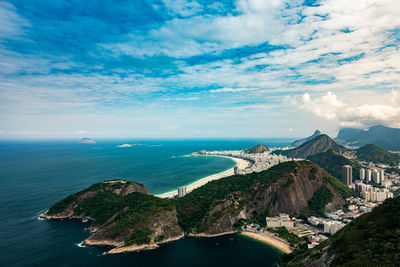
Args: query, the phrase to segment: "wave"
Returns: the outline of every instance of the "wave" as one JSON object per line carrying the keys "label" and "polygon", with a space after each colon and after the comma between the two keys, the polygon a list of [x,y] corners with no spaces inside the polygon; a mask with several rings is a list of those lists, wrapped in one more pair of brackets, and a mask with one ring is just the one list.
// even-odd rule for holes
{"label": "wave", "polygon": [[81,248],[88,247],[82,243],[85,241],[81,241],[80,243],[74,244],[77,246]]}

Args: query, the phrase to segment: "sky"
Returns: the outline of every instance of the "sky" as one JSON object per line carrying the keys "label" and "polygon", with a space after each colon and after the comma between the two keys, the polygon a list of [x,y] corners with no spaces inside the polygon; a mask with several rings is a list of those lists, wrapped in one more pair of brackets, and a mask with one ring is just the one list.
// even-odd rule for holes
{"label": "sky", "polygon": [[400,128],[400,0],[305,0],[246,0],[224,1],[186,0],[108,1],[46,0],[36,1],[24,0],[0,1],[0,138],[236,138],[259,137],[301,137],[311,135],[317,128],[335,138],[338,129],[345,127],[367,128],[377,124]]}

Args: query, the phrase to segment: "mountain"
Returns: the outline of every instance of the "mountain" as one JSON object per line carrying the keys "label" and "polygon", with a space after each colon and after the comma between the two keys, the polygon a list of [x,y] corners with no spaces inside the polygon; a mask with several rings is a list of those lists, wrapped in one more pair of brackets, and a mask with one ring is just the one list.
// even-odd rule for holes
{"label": "mountain", "polygon": [[308,157],[308,160],[315,162],[325,169],[329,173],[333,176],[342,181],[342,166],[347,165],[352,166],[353,179],[359,179],[359,170],[363,167],[356,162],[346,158],[336,151],[330,148],[328,151],[316,154],[312,156]]}
{"label": "mountain", "polygon": [[298,147],[299,146],[310,140],[311,140],[320,135],[321,135],[321,132],[319,130],[315,130],[315,132],[310,136],[306,138],[298,140],[292,143],[292,146]]}
{"label": "mountain", "polygon": [[298,147],[293,149],[285,150],[275,151],[276,154],[281,154],[286,156],[290,158],[301,158],[305,159],[309,157],[318,153],[325,152],[330,149],[334,149],[337,151],[342,152],[346,150],[346,148],[338,144],[332,139],[328,135],[322,134],[308,141]]}
{"label": "mountain", "polygon": [[95,140],[88,138],[82,138],[80,141],[81,144],[95,144],[96,142]]}
{"label": "mountain", "polygon": [[378,163],[384,163],[393,166],[398,166],[400,161],[400,156],[396,154],[391,153],[376,145],[372,144],[368,144],[356,150],[356,155],[359,160],[364,161]]}
{"label": "mountain", "polygon": [[388,199],[382,204],[376,207],[369,213],[364,214],[348,224],[329,239],[312,249],[283,256],[283,262],[282,266],[398,266],[400,259],[400,198]]}
{"label": "mountain", "polygon": [[346,128],[340,130],[336,139],[339,142],[344,142],[351,145],[362,146],[368,144],[374,144],[379,146],[387,150],[397,151],[400,150],[400,129],[385,127],[387,126],[377,125],[379,126],[374,126],[365,131],[360,129]]}
{"label": "mountain", "polygon": [[265,171],[243,175],[238,175],[210,182],[178,200],[177,207],[179,223],[186,233],[212,235],[230,232],[238,228],[243,220],[250,219],[265,225],[265,216],[278,214],[282,212],[292,215],[309,214],[318,214],[345,205],[345,198],[351,196],[351,190],[330,175],[317,164],[306,161],[292,161],[279,164]]}
{"label": "mountain", "polygon": [[183,233],[179,227],[175,205],[175,201],[168,199],[162,199],[149,195],[147,190],[144,185],[122,180],[115,180],[95,184],[85,190],[69,196],[65,199],[58,202],[41,216],[46,219],[79,219],[92,221],[91,229],[94,233],[83,244],[92,245],[111,246],[115,248],[107,252],[111,254],[154,247],[161,243],[181,238]]}
{"label": "mountain", "polygon": [[251,154],[258,153],[262,153],[270,150],[269,149],[267,146],[260,144],[258,145],[257,145],[249,149],[247,149],[246,148],[245,153]]}
{"label": "mountain", "polygon": [[118,180],[99,183],[66,198],[58,202],[41,216],[46,219],[74,219],[89,220],[93,223],[90,228],[94,233],[83,242],[88,245],[102,245],[115,247],[107,253],[118,253],[156,247],[160,243],[180,239],[186,234],[209,236],[228,233],[239,229],[244,220],[250,219],[265,225],[265,215],[276,215],[282,212],[292,215],[319,215],[343,206],[346,198],[351,195],[351,190],[329,174],[317,164],[307,161],[292,161],[277,165],[265,171],[243,175],[236,175],[210,182],[203,186],[176,200],[159,198],[149,195],[146,188],[142,185],[132,182]]}

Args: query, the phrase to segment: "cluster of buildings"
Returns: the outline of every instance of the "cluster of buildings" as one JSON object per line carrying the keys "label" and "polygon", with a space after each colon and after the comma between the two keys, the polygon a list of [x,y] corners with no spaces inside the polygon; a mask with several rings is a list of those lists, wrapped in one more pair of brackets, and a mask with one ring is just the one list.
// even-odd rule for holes
{"label": "cluster of buildings", "polygon": [[368,182],[373,182],[377,184],[381,184],[384,182],[385,178],[385,173],[383,169],[377,169],[375,168],[371,170],[372,169],[367,169],[362,168],[361,170],[360,168],[360,180]]}
{"label": "cluster of buildings", "polygon": [[250,173],[263,171],[268,169],[277,164],[288,161],[292,161],[294,159],[281,155],[276,155],[271,153],[273,150],[260,153],[253,153],[251,154],[247,153],[243,150],[214,151],[206,151],[205,150],[198,152],[194,153],[193,155],[197,155],[220,156],[225,156],[238,158],[246,160],[251,162],[250,166],[244,169],[240,169],[236,168],[235,170],[235,174],[246,174]]}
{"label": "cluster of buildings", "polygon": [[361,197],[365,199],[366,201],[377,202],[382,202],[386,200],[388,198],[393,198],[393,193],[388,190],[387,188],[383,188],[383,189],[375,187],[369,184],[365,184],[361,181],[356,181],[355,187],[356,191],[360,193]]}
{"label": "cluster of buildings", "polygon": [[323,231],[324,233],[328,233],[332,235],[345,226],[345,224],[340,221],[332,219],[319,218],[312,216],[307,219],[307,220],[310,224],[314,226],[323,225]]}
{"label": "cluster of buildings", "polygon": [[266,217],[266,224],[267,228],[274,228],[281,227],[292,228],[294,227],[294,223],[289,216],[289,215],[282,213],[278,215],[280,216],[272,217]]}

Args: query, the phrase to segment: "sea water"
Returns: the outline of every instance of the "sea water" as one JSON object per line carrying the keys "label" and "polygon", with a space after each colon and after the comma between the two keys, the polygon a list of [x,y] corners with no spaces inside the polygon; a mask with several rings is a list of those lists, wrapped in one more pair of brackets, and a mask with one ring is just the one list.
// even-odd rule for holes
{"label": "sea water", "polygon": [[[87,229],[89,224],[71,220],[55,221],[40,220],[38,216],[56,202],[71,194],[84,189],[94,183],[111,179],[126,179],[144,184],[152,194],[156,194],[166,192],[204,177],[230,168],[235,165],[231,159],[214,157],[183,157],[193,152],[203,150],[216,150],[243,149],[261,143],[271,146],[285,146],[290,144],[290,140],[267,139],[267,140],[97,140],[97,144],[80,144],[76,141],[0,141],[0,265],[5,266],[96,266],[100,265],[109,266],[115,265],[152,266],[272,266],[279,260],[281,253],[276,249],[256,241],[236,235],[230,235],[213,238],[188,238],[162,245],[159,249],[116,255],[103,255],[107,248],[97,247],[84,247],[81,242],[91,234]],[[117,147],[123,143],[136,144],[130,147]]]}

